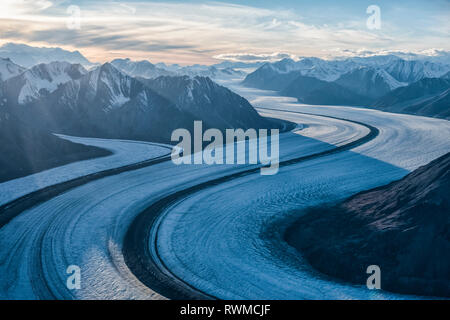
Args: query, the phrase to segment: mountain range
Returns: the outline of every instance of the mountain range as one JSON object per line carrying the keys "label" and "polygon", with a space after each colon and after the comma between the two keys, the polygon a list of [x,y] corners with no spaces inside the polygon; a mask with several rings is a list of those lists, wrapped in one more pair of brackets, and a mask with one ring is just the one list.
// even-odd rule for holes
{"label": "mountain range", "polygon": [[175,76],[177,73],[170,71],[165,68],[158,67],[146,60],[138,61],[133,61],[128,58],[125,59],[116,59],[110,62],[113,66],[127,74],[134,77],[151,78],[156,78],[160,76]]}
{"label": "mountain range", "polygon": [[137,61],[133,61],[128,58],[124,59],[116,59],[111,62],[115,67],[131,76],[152,79],[162,76],[188,76],[193,77],[197,76],[208,77],[213,79],[219,77],[223,78],[232,76],[241,77],[245,75],[244,73],[231,67],[225,67],[219,68],[215,66],[194,65],[190,66],[171,65],[167,65],[163,63],[159,63],[155,65],[146,60]]}
{"label": "mountain range", "polygon": [[[197,64],[189,66],[183,66],[176,64],[167,65],[163,63],[153,64],[146,60],[136,61],[127,58],[123,59],[115,59],[111,62],[115,67],[133,77],[154,78],[161,76],[179,76],[186,75],[194,77],[197,76],[203,76],[212,78],[223,77],[244,77],[245,73],[236,69],[243,68],[254,68],[261,64],[234,62],[225,62],[210,66]],[[100,65],[91,62],[78,51],[69,51],[59,48],[35,47],[23,44],[11,43],[6,43],[0,47],[0,58],[8,59],[12,62],[25,68],[30,68],[39,64],[47,64],[53,62],[67,62],[71,64],[78,64],[89,70]]]}
{"label": "mountain range", "polygon": [[280,125],[261,117],[245,99],[205,77],[172,76],[162,76],[155,79],[135,78],[114,67],[112,63],[106,63],[90,71],[85,70],[81,65],[64,62],[53,62],[35,66],[1,83],[1,103],[13,114],[23,121],[53,132],[76,135],[170,142],[171,132],[178,128],[192,129],[194,120],[202,120],[205,128],[212,127],[223,129],[230,128],[271,128]]}
{"label": "mountain range", "polygon": [[[313,104],[367,106],[394,112],[403,112],[438,117],[448,118],[447,90],[450,88],[447,82],[434,81],[424,79],[448,79],[450,72],[450,64],[420,60],[404,60],[396,56],[390,55],[329,61],[316,58],[304,58],[298,61],[286,59],[273,63],[265,64],[253,72],[247,75],[243,82],[244,86],[275,91],[282,95],[297,98],[300,103]],[[432,94],[416,94],[417,101],[410,101],[409,96],[401,93],[410,91],[414,92],[418,87],[425,86],[428,80],[428,85],[436,85]]]}
{"label": "mountain range", "polygon": [[21,105],[26,104],[44,97],[53,92],[61,85],[73,80],[79,79],[88,72],[79,64],[71,64],[67,62],[52,62],[48,64],[42,64],[36,65],[28,69],[17,75],[6,80],[4,85],[5,89],[6,97],[10,102],[16,103]]}
{"label": "mountain range", "polygon": [[11,43],[6,43],[0,47],[0,58],[9,58],[15,63],[24,67],[28,68],[41,63],[48,63],[56,61],[64,61],[73,64],[80,64],[86,67],[94,65],[78,51],[68,51],[60,48],[34,47],[23,44]]}

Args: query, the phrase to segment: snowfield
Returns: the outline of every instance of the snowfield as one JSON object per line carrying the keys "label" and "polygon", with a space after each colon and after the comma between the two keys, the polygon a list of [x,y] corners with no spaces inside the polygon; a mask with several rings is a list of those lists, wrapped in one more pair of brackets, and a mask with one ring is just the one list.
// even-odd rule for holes
{"label": "snowfield", "polygon": [[[293,299],[356,299],[411,298],[338,282],[324,277],[312,270],[299,255],[282,240],[282,232],[289,221],[296,217],[293,211],[317,204],[341,199],[353,193],[380,185],[402,177],[410,171],[450,151],[450,121],[386,113],[366,109],[299,105],[286,98],[271,96],[269,92],[245,90],[239,91],[255,104],[263,115],[286,119],[301,124],[304,129],[280,135],[280,161],[318,153],[341,146],[366,136],[370,130],[365,126],[327,116],[349,119],[376,127],[380,132],[374,139],[353,149],[282,167],[276,176],[247,175],[200,191],[175,204],[161,216],[158,232],[157,250],[162,260],[173,274],[194,287],[218,298]],[[209,180],[249,169],[252,165],[175,165],[169,161],[94,181],[73,189],[25,211],[0,230],[0,298],[21,299],[51,298],[102,299],[164,299],[160,295],[142,284],[132,273],[124,261],[122,250],[123,238],[134,218],[151,204],[165,196]],[[77,264],[82,270],[81,289],[73,291],[66,288],[66,267]],[[15,188],[15,183],[11,182],[7,190]],[[26,184],[18,179],[21,189]],[[301,112],[321,115],[307,115]]]}

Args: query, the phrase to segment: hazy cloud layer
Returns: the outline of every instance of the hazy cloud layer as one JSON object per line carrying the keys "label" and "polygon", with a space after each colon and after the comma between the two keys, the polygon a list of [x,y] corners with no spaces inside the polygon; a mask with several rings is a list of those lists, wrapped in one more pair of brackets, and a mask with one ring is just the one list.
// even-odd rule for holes
{"label": "hazy cloud layer", "polygon": [[232,53],[220,54],[213,57],[220,60],[236,61],[245,62],[269,62],[276,61],[287,58],[295,59],[297,58],[294,54],[284,53],[275,52],[275,53],[264,54],[244,53]]}
{"label": "hazy cloud layer", "polygon": [[[127,56],[136,59],[185,63],[209,63],[225,59],[237,61],[270,61],[286,57],[342,55],[345,50],[349,52],[385,50],[401,50],[410,51],[437,48],[449,50],[449,24],[442,16],[434,14],[427,19],[419,42],[417,33],[412,33],[408,27],[397,24],[392,19],[384,21],[380,30],[369,30],[366,25],[367,15],[363,7],[361,14],[341,17],[329,13],[329,19],[306,20],[296,10],[261,8],[217,2],[189,3],[91,1],[87,2],[67,1],[56,1],[2,0],[0,16],[0,40],[23,42],[35,45],[50,45],[79,50],[92,61],[104,61]],[[69,29],[66,24],[69,18],[68,5],[78,3],[81,10],[80,29]],[[321,12],[321,17],[327,13]]]}

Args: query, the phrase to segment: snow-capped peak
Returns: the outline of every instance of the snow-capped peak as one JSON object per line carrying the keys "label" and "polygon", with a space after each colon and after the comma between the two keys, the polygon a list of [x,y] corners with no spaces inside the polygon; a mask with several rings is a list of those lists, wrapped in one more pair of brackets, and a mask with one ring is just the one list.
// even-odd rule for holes
{"label": "snow-capped peak", "polygon": [[374,82],[376,77],[381,77],[384,81],[390,88],[390,90],[393,90],[399,87],[405,86],[409,84],[405,82],[401,82],[392,77],[390,74],[383,69],[376,69],[372,79]]}
{"label": "snow-capped peak", "polygon": [[137,61],[133,61],[128,58],[124,59],[116,59],[111,62],[112,65],[127,74],[134,77],[151,78],[155,78],[160,76],[173,75],[175,74],[163,68],[158,67],[146,60]]}
{"label": "snow-capped peak", "polygon": [[16,83],[23,83],[23,84],[18,95],[18,104],[25,104],[39,98],[56,90],[59,86],[72,80],[79,79],[88,72],[80,64],[71,64],[67,62],[52,62],[48,64],[39,64],[27,70],[17,77],[20,77]]}
{"label": "snow-capped peak", "polygon": [[40,47],[34,47],[23,44],[11,43],[6,43],[0,47],[0,57],[6,58],[8,57],[18,64],[28,68],[41,63],[49,63],[53,61],[65,61],[74,64],[81,64],[84,66],[90,66],[91,64],[80,52],[76,51],[70,52],[57,47],[56,48]]}
{"label": "snow-capped peak", "polygon": [[8,58],[2,59],[4,58],[0,58],[0,81],[4,81],[20,74],[25,70],[26,69],[18,65],[13,62]]}
{"label": "snow-capped peak", "polygon": [[124,104],[130,100],[132,82],[136,81],[109,63],[105,63],[88,73],[81,81],[87,86],[86,92],[88,101],[95,98],[99,99],[99,105],[105,112],[109,112],[111,110]]}

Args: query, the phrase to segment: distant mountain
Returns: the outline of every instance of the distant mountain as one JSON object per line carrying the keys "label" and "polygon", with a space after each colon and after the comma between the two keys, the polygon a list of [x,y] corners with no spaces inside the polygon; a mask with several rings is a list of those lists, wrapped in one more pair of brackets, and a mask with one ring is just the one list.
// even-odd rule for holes
{"label": "distant mountain", "polygon": [[42,129],[38,129],[23,122],[12,115],[3,108],[0,108],[0,183],[12,179],[24,176],[54,167],[63,165],[72,162],[98,157],[110,155],[109,151],[97,148],[74,143],[60,138],[51,134],[47,131]]}
{"label": "distant mountain", "polygon": [[172,69],[177,75],[182,76],[186,75],[192,77],[200,76],[203,77],[208,77],[213,79],[216,78],[227,78],[231,76],[238,76],[240,77],[246,75],[242,71],[238,71],[233,69],[229,67],[225,68],[218,68],[214,66],[196,65],[188,66],[180,67],[175,69]]}
{"label": "distant mountain", "polygon": [[408,60],[427,61],[446,64],[450,64],[450,51],[441,50],[437,49],[431,49],[426,52],[418,53],[408,52],[404,52],[394,51],[390,54],[395,56],[404,60]]}
{"label": "distant mountain", "polygon": [[147,60],[137,61],[133,61],[127,58],[128,59],[116,59],[111,62],[112,65],[131,76],[135,77],[152,78],[156,78],[160,76],[175,75],[177,73],[166,70],[167,69],[157,67],[148,61]]}
{"label": "distant mountain", "polygon": [[236,76],[245,76],[243,72],[235,70],[229,67],[218,68],[214,66],[197,65],[187,66],[182,66],[175,64],[171,65],[167,65],[163,63],[159,63],[155,65],[146,60],[138,61],[132,61],[129,59],[115,59],[110,63],[130,76],[151,79],[161,76],[182,76],[186,75],[192,77],[201,76],[213,78]]}
{"label": "distant mountain", "polygon": [[325,60],[317,58],[303,58],[295,63],[295,68],[300,71],[302,75],[307,76],[314,77],[321,80],[331,82],[336,80],[343,74],[359,66],[350,60],[335,61],[331,60]]}
{"label": "distant mountain", "polygon": [[63,61],[75,64],[80,64],[86,67],[90,66],[93,64],[83,56],[80,52],[76,51],[71,52],[60,48],[34,47],[23,44],[7,43],[0,47],[0,57],[5,58],[10,58],[15,63],[24,67],[28,68],[41,63],[49,63],[55,61]]}
{"label": "distant mountain", "polygon": [[291,82],[301,75],[329,82],[335,81],[343,74],[352,70],[358,66],[356,63],[350,60],[340,61],[328,61],[317,58],[302,58],[298,62],[288,58],[277,62],[265,64],[253,72],[247,75],[243,82],[245,86],[262,89],[279,91],[288,87]]}
{"label": "distant mountain", "polygon": [[237,70],[234,68],[228,67],[226,68],[221,68],[219,69],[215,68],[218,70],[218,74],[216,74],[216,78],[225,77],[242,77],[246,76],[247,72],[242,70]]}
{"label": "distant mountain", "polygon": [[300,71],[292,71],[296,63],[289,59],[285,59],[278,64],[267,64],[246,77],[244,81],[244,85],[262,89],[278,91],[281,95],[295,97],[302,103],[315,104],[348,105],[357,105],[361,106],[371,103],[372,99],[382,96],[391,90],[406,84],[400,83],[383,70],[366,67],[355,68],[351,71],[340,76],[337,80],[332,82],[321,80],[315,77],[302,75]]}
{"label": "distant mountain", "polygon": [[437,78],[442,76],[450,71],[450,66],[445,64],[429,62],[430,61],[410,61],[399,59],[384,67],[384,70],[397,80],[401,82],[412,83],[420,80],[424,78]]}
{"label": "distant mountain", "polygon": [[390,92],[386,95],[374,102],[371,106],[378,109],[391,112],[411,113],[413,114],[450,119],[450,109],[449,98],[450,80],[441,78],[425,78],[407,86],[399,88]]}
{"label": "distant mountain", "polygon": [[440,77],[445,73],[450,71],[450,60],[446,63],[437,62],[430,56],[427,61],[425,58],[419,59],[404,59],[391,53],[390,55],[382,55],[366,57],[354,57],[336,61],[337,63],[350,65],[350,63],[354,63],[354,67],[369,67],[385,71],[390,74],[393,78],[402,83],[411,83],[427,77]]}
{"label": "distant mountain", "polygon": [[279,92],[284,96],[288,96],[297,98],[299,102],[309,104],[322,105],[352,105],[361,106],[368,103],[369,99],[350,90],[334,82],[327,82],[311,77],[299,76],[290,83],[288,87]]}
{"label": "distant mountain", "polygon": [[59,86],[72,80],[79,79],[88,72],[79,64],[71,64],[67,62],[52,62],[48,64],[40,64],[24,71],[20,74],[7,80],[5,84],[6,95],[10,103],[15,104],[25,104],[41,98],[56,90]]}
{"label": "distant mountain", "polygon": [[[259,72],[262,68],[266,71],[270,71],[272,72],[267,74],[272,77],[276,74],[285,74],[295,72],[304,76],[313,77],[325,81],[331,82],[336,80],[343,74],[348,72],[362,65],[357,63],[352,60],[325,60],[313,57],[309,57],[301,59],[297,61],[287,58],[273,63],[267,63],[248,76],[249,80],[256,73],[260,73],[258,78],[262,79],[263,74]],[[245,84],[247,80],[243,82]]]}
{"label": "distant mountain", "polygon": [[251,62],[227,61],[223,61],[223,62],[213,65],[214,67],[219,68],[223,68],[242,69],[254,69],[259,67],[263,65],[265,62]]}
{"label": "distant mountain", "polygon": [[316,269],[330,276],[365,285],[367,279],[366,268],[374,264],[381,268],[381,288],[385,290],[411,294],[450,297],[450,255],[450,173],[450,153],[434,161],[414,171],[401,180],[382,187],[360,193],[341,203],[330,208],[316,208],[302,216],[286,234],[286,238]]}
{"label": "distant mountain", "polygon": [[4,81],[20,74],[24,71],[26,69],[14,63],[8,58],[4,59],[0,57],[0,81]]}
{"label": "distant mountain", "polygon": [[[282,95],[294,97],[303,103],[318,104],[367,106],[372,105],[378,108],[388,107],[392,112],[403,112],[433,116],[446,117],[447,111],[445,106],[447,97],[443,90],[435,90],[434,94],[440,94],[435,97],[420,90],[413,92],[418,101],[407,101],[400,89],[425,78],[447,78],[450,73],[450,65],[441,63],[422,60],[404,60],[394,55],[385,55],[381,56],[359,57],[336,60],[326,60],[315,58],[303,58],[297,61],[288,58],[277,62],[265,64],[253,72],[247,75],[242,84],[248,87],[275,91]],[[405,105],[389,107],[397,102],[404,102]],[[410,103],[407,107],[406,102]]]}
{"label": "distant mountain", "polygon": [[394,64],[403,59],[395,55],[391,54],[385,55],[378,55],[362,57],[352,57],[338,60],[338,62],[350,62],[357,66],[361,66],[370,67],[378,69],[383,69],[390,65]]}
{"label": "distant mountain", "polygon": [[[307,76],[330,82],[336,81],[340,77],[355,70],[364,67],[371,69],[375,69],[380,76],[384,78],[389,77],[385,74],[381,74],[382,70],[390,75],[393,79],[388,79],[388,84],[392,87],[396,87],[400,83],[408,84],[419,80],[425,77],[440,77],[450,71],[450,65],[425,61],[408,61],[392,55],[384,56],[359,57],[337,60],[325,60],[317,58],[303,58],[297,61],[290,59],[284,59],[280,61],[272,63],[267,63],[248,75],[243,83],[244,85],[263,89],[279,90],[288,86],[286,82],[292,79],[283,75],[295,72],[299,73],[304,76]],[[274,79],[278,80],[274,86]]]}
{"label": "distant mountain", "polygon": [[232,128],[240,128],[244,129],[253,128],[269,128],[274,127],[273,123],[260,116],[247,100],[236,94],[224,87],[219,85],[206,77],[193,77],[183,76],[181,77],[161,77],[151,80],[141,80],[145,85],[157,92],[176,105],[180,110],[191,113],[196,119],[202,119],[208,126],[221,129]]}
{"label": "distant mountain", "polygon": [[337,79],[335,83],[353,91],[357,94],[372,99],[378,98],[397,88],[408,85],[406,83],[402,83],[393,78],[389,73],[382,69],[377,69],[369,67],[360,67],[344,74]]}

